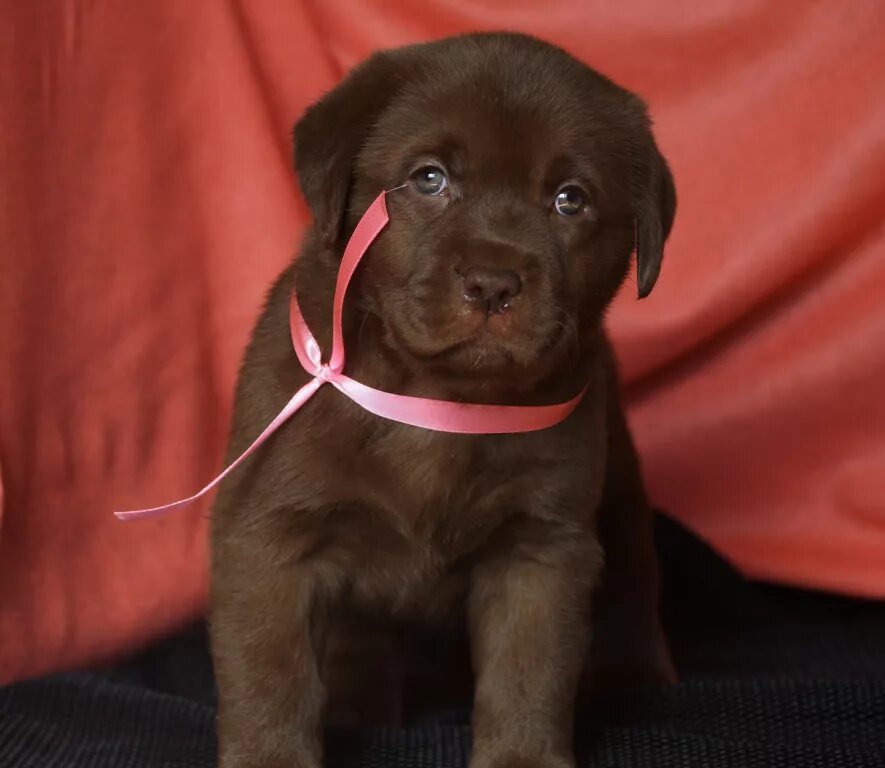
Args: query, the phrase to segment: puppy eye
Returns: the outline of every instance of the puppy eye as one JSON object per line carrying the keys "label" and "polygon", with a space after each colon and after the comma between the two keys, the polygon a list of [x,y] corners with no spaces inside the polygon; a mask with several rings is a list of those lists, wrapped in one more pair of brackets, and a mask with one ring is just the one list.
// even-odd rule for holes
{"label": "puppy eye", "polygon": [[448,181],[444,172],[438,167],[429,165],[421,168],[411,175],[411,180],[418,191],[426,195],[440,195],[448,186]]}
{"label": "puppy eye", "polygon": [[586,200],[584,192],[580,188],[570,185],[560,189],[555,198],[554,203],[554,207],[557,213],[564,216],[574,216],[582,212],[586,205]]}

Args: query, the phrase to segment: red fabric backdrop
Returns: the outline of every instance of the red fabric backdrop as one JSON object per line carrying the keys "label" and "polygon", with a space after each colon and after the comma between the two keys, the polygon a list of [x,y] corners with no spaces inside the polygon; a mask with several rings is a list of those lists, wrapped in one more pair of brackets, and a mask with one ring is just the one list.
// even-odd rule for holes
{"label": "red fabric backdrop", "polygon": [[112,508],[165,502],[198,488],[219,468],[238,360],[267,285],[291,256],[308,217],[290,169],[289,129],[304,108],[373,49],[480,28],[519,28],[554,41],[648,99],[680,190],[680,208],[660,283],[650,299],[638,304],[630,284],[610,318],[653,499],[754,577],[885,598],[885,77],[885,15],[878,0],[842,2],[715,0],[688,5],[651,2],[388,0],[96,3],[8,3],[0,11],[0,461],[5,489],[0,536],[0,681],[117,655],[180,624],[203,609],[206,593],[205,506],[137,525],[117,523]]}

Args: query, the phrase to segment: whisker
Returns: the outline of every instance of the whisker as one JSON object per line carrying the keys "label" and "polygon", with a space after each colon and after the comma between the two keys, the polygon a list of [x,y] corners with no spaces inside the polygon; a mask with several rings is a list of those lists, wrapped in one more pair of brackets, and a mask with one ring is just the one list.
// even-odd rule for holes
{"label": "whisker", "polygon": [[362,337],[365,325],[369,316],[369,312],[364,312],[359,328],[357,337],[357,341],[358,345],[362,340]]}

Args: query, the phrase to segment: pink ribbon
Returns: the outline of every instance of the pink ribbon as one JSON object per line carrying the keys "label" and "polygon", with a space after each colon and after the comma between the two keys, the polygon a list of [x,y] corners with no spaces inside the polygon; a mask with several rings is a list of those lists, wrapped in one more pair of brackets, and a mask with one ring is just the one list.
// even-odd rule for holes
{"label": "pink ribbon", "polygon": [[290,328],[293,345],[300,364],[313,378],[297,392],[274,419],[245,451],[205,487],[190,497],[158,507],[114,513],[121,521],[149,517],[171,511],[197,500],[213,489],[243,462],[324,385],[328,383],[366,410],[380,417],[431,430],[465,434],[496,434],[530,432],[553,426],[572,413],[584,395],[586,388],[569,401],[548,406],[506,406],[467,404],[394,394],[369,387],[343,374],[345,353],[342,325],[343,304],[347,288],[358,264],[371,244],[389,221],[385,200],[386,192],[381,192],[360,220],[346,246],[338,274],[333,304],[333,346],[329,363],[323,362],[320,348],[302,316],[294,289],[290,300]]}

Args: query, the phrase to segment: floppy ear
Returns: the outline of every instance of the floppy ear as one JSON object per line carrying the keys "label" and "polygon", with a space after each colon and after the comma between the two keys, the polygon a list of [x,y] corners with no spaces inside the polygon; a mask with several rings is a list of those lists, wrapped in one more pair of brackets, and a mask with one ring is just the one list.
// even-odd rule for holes
{"label": "floppy ear", "polygon": [[635,217],[638,287],[639,298],[645,298],[652,290],[660,273],[664,244],[670,234],[676,209],[676,193],[672,175],[667,163],[653,142],[648,157],[640,174],[641,187],[637,192],[635,207]]}
{"label": "floppy ear", "polygon": [[340,236],[352,178],[353,164],[375,121],[401,83],[402,69],[394,60],[394,54],[385,52],[374,55],[352,70],[338,86],[309,108],[294,127],[294,164],[302,191],[314,217],[314,225],[325,243],[332,246]]}

